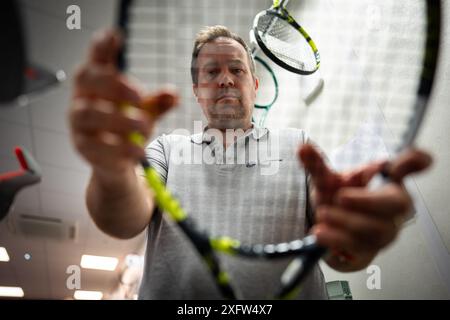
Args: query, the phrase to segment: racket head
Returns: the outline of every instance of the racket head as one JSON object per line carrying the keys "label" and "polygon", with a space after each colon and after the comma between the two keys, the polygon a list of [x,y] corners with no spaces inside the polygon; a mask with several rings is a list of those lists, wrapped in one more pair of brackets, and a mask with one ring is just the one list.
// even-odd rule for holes
{"label": "racket head", "polygon": [[[327,137],[324,141],[320,139],[320,134],[316,135],[315,128],[324,131],[326,135],[332,134],[331,137],[331,144],[333,148],[329,149],[333,151],[342,146],[344,146],[353,140],[355,132],[358,133],[356,129],[358,129],[360,124],[366,120],[369,114],[369,111],[373,109],[371,103],[367,104],[367,101],[375,103],[378,110],[379,111],[373,115],[378,115],[382,114],[387,105],[380,103],[378,97],[375,97],[373,90],[367,90],[367,84],[364,75],[356,79],[352,76],[353,70],[344,68],[342,70],[344,74],[337,73],[331,80],[327,87],[332,87],[339,92],[332,91],[329,95],[325,95],[326,99],[322,96],[320,100],[313,104],[310,111],[301,109],[297,110],[299,114],[293,114],[292,119],[299,122],[293,123],[292,127],[301,127],[312,133],[311,136],[322,148],[323,145],[325,150],[328,150],[328,144]],[[418,82],[424,77],[414,76],[414,85],[412,85],[410,90],[408,85],[408,91],[411,97],[408,101],[424,112],[431,90],[436,65],[437,49],[436,54],[429,58],[429,64],[435,66],[427,69],[434,69],[425,71],[421,64],[418,68],[417,67],[419,75],[421,72],[427,75],[427,81],[424,80],[424,89],[418,90],[422,85]],[[229,229],[226,228],[218,230],[212,233],[214,236],[225,235],[235,236],[232,233],[235,220],[229,224]],[[354,120],[358,125],[352,125],[349,131],[346,127],[346,125],[339,124],[338,120],[342,119],[346,120],[347,118],[351,121]],[[367,139],[367,143],[363,141],[360,145],[362,151],[362,155],[365,155],[372,145]],[[227,181],[223,188],[230,189],[234,188],[239,182],[238,178],[236,181]],[[346,133],[343,137],[341,136],[333,137],[333,133],[342,128],[344,128]],[[248,235],[248,239],[254,239],[250,232],[240,234],[238,233],[236,237],[240,240],[242,239],[241,234]],[[336,102],[339,104],[330,112],[325,105],[332,105]],[[214,208],[210,211],[215,211],[220,210],[226,213],[230,208],[222,207],[224,208]],[[411,117],[406,117],[407,121],[401,120],[402,123],[407,126],[411,123]],[[348,107],[347,103],[350,96],[350,103],[355,105],[356,110],[353,114],[352,110],[353,106]],[[388,93],[384,93],[381,98],[384,98],[390,100],[389,94],[393,92],[390,89]],[[285,188],[289,188],[289,184],[286,184],[286,181],[280,181],[280,187],[281,185]],[[199,221],[204,221],[209,218],[200,216],[195,218]],[[275,227],[278,223],[279,216],[273,217],[274,225]],[[377,70],[382,75],[381,79],[386,78],[386,73],[382,70]],[[235,198],[230,198],[228,202],[243,200],[243,196],[241,195],[240,200]],[[310,121],[311,116],[319,120],[319,124]],[[420,122],[423,116],[423,113],[422,116],[414,117],[414,120]],[[366,158],[360,159],[357,157],[357,164],[368,159]],[[342,82],[343,88],[339,86],[339,79],[344,79],[346,80]],[[281,239],[277,238],[274,242],[282,241],[286,241],[291,239]],[[421,54],[425,56],[429,55],[421,48]],[[329,72],[327,72],[326,82],[330,81]],[[320,122],[323,118],[328,119],[322,125]],[[312,123],[309,127],[301,121],[305,119],[307,124]],[[186,185],[188,185],[191,180],[186,177]],[[418,96],[423,100],[417,105]],[[189,210],[189,214],[194,213],[195,215],[196,210]],[[344,161],[347,164],[354,165],[353,161],[348,162]],[[411,42],[414,43],[422,43],[425,38],[417,42]],[[219,198],[223,195],[219,193],[215,197]],[[250,222],[251,225],[257,225],[257,222]],[[363,64],[354,60],[351,62],[355,62],[359,65]],[[267,239],[262,239],[263,243],[267,243]],[[315,30],[308,24],[308,29]],[[316,115],[311,115],[317,111],[318,108],[319,110]],[[327,121],[329,121],[334,125],[330,126]],[[378,139],[377,132],[375,132],[376,140]],[[331,53],[333,51],[328,49],[327,53]],[[277,229],[272,234],[278,234]],[[406,141],[402,138],[399,138],[400,141]],[[416,94],[421,91],[423,91],[420,95]],[[372,78],[371,72],[368,78]],[[356,93],[352,90],[356,88]],[[406,104],[406,100],[401,102]],[[270,207],[268,211],[274,209]],[[395,104],[396,100],[391,101]],[[368,126],[366,127],[369,129],[372,127]],[[430,53],[432,50],[430,45],[430,47]],[[407,77],[411,77],[408,73]],[[429,80],[431,74],[431,82]],[[425,89],[429,87],[429,91]],[[403,135],[399,135],[399,137],[403,137]],[[271,215],[268,219],[272,219]],[[317,64],[317,59],[315,56],[316,62]],[[247,241],[247,243],[253,243],[248,241]],[[387,102],[382,99],[381,101]],[[441,9],[435,10],[435,12]],[[349,77],[345,79],[345,76]],[[333,99],[337,97],[337,100]],[[263,235],[265,232],[261,232]],[[427,3],[433,2],[428,1]],[[395,41],[390,44],[395,43]]]}
{"label": "racket head", "polygon": [[[331,165],[338,170],[348,170],[371,161],[389,158],[412,144],[425,115],[437,66],[439,48],[441,7],[439,1],[429,0],[419,1],[412,4],[405,1],[392,1],[374,4],[371,0],[359,1],[346,0],[339,6],[322,0],[319,5],[305,5],[299,13],[299,17],[310,30],[314,30],[316,42],[320,43],[322,60],[321,72],[326,87],[311,105],[292,105],[289,112],[291,116],[285,125],[304,129],[310,137],[328,155]],[[405,7],[409,8],[407,14],[400,14]],[[279,78],[282,91],[285,79]],[[348,12],[351,7],[354,11]]]}
{"label": "racket head", "polygon": [[270,9],[260,12],[255,18],[253,24],[253,31],[255,39],[262,51],[273,61],[281,67],[296,74],[304,75],[308,75],[316,72],[320,65],[320,56],[317,47],[311,38],[301,26],[283,9],[277,10]]}
{"label": "racket head", "polygon": [[[344,148],[336,150],[338,155],[333,160],[335,165],[351,168],[355,165],[368,162],[364,156],[373,152],[375,156],[393,155],[412,145],[423,120],[431,95],[438,63],[441,34],[441,1],[427,0],[418,3],[414,10],[417,15],[412,20],[416,22],[413,29],[417,34],[403,34],[397,20],[391,24],[385,24],[388,35],[384,34],[384,44],[388,49],[389,58],[385,56],[380,57],[378,48],[367,49],[357,58],[366,60],[368,64],[375,63],[375,67],[364,69],[360,81],[361,87],[367,94],[354,105],[367,106],[369,110],[359,111],[358,127],[353,136],[348,139]],[[382,83],[381,79],[386,79],[386,64],[389,71],[398,63],[397,57],[392,57],[393,53],[403,56],[402,49],[397,47],[391,47],[400,40],[406,48],[419,53],[405,58],[402,73],[393,73],[394,81],[399,82],[404,91],[399,91],[397,86],[392,87]],[[317,262],[326,251],[316,243],[310,255],[302,257],[302,265],[309,266]],[[329,135],[343,129],[351,118],[351,114],[345,114],[346,120],[336,124],[336,117],[332,117],[335,127],[323,125],[321,130]],[[293,288],[295,282],[301,282],[309,271],[307,266],[301,271],[293,275],[298,278],[286,290]],[[382,91],[374,91],[372,87],[377,81],[381,82]],[[391,14],[398,12],[395,5],[387,6]],[[348,83],[353,83],[347,89],[355,88],[353,80]],[[385,60],[381,68],[376,63]],[[340,80],[345,79],[343,75],[339,73]],[[336,101],[336,94],[332,101]],[[408,21],[402,21],[406,25]],[[401,68],[395,70],[400,72]],[[351,92],[344,89],[344,92]]]}

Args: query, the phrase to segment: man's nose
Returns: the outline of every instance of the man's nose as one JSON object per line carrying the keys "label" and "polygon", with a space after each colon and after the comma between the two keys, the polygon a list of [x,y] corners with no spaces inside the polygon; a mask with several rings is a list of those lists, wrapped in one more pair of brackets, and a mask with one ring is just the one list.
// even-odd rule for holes
{"label": "man's nose", "polygon": [[224,72],[221,76],[219,80],[219,86],[222,88],[228,87],[232,87],[234,86],[234,82],[232,77],[229,72]]}

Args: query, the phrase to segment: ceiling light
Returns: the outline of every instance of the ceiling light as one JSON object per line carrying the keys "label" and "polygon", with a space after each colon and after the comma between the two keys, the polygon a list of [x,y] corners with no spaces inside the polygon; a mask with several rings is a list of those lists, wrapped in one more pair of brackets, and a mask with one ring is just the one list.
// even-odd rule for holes
{"label": "ceiling light", "polygon": [[74,294],[74,298],[78,300],[101,300],[103,296],[103,293],[99,291],[90,291],[76,290]]}
{"label": "ceiling light", "polygon": [[6,248],[2,247],[0,247],[0,261],[3,262],[8,262],[10,260]]}
{"label": "ceiling light", "polygon": [[118,258],[99,256],[87,255],[83,255],[81,259],[81,264],[80,262],[81,267],[89,269],[93,269],[110,271],[114,271],[118,263]]}
{"label": "ceiling light", "polygon": [[22,288],[18,287],[12,287],[4,286],[0,286],[0,297],[23,297],[24,295]]}

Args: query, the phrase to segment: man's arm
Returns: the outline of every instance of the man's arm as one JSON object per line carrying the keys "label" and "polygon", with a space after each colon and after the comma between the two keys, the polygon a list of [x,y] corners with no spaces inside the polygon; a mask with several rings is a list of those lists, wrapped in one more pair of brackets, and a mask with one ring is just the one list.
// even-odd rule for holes
{"label": "man's arm", "polygon": [[118,238],[125,239],[131,238],[143,231],[150,222],[155,205],[152,191],[146,185],[145,179],[137,174],[133,168],[122,173],[109,177],[94,171],[91,176],[86,195],[87,207],[92,218],[101,231],[107,234]]}
{"label": "man's arm", "polygon": [[[96,34],[90,47],[87,60],[79,67],[74,78],[73,98],[69,112],[69,120],[72,141],[79,154],[88,162],[92,169],[92,173],[87,190],[86,199],[89,213],[98,227],[107,234],[120,238],[130,238],[141,232],[149,224],[155,204],[152,193],[146,186],[143,179],[135,172],[136,166],[142,158],[146,157],[144,149],[130,141],[129,134],[137,132],[147,139],[151,136],[156,120],[177,103],[177,95],[172,88],[162,89],[152,95],[146,95],[140,86],[126,78],[116,67],[116,57],[121,45],[120,37],[114,32],[108,31]],[[121,107],[125,103],[132,105],[125,114]]]}
{"label": "man's arm", "polygon": [[[154,199],[154,192],[149,188],[142,169],[139,165],[138,167],[121,170],[113,174],[106,172],[100,169],[93,170],[86,194],[87,205],[91,216],[98,227],[104,232],[112,236],[120,238],[130,238],[135,236],[145,229],[151,220],[156,205]],[[165,182],[167,177],[168,167],[165,155],[164,139],[161,137],[151,142],[146,148],[147,158],[154,168],[160,175],[161,179]]]}

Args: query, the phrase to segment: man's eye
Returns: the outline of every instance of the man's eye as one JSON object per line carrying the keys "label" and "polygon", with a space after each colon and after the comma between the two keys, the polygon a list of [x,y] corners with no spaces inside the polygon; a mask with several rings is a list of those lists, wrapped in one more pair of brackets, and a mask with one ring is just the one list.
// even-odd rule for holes
{"label": "man's eye", "polygon": [[233,72],[236,74],[240,74],[244,72],[244,70],[239,68],[235,68],[234,70],[233,68]]}

